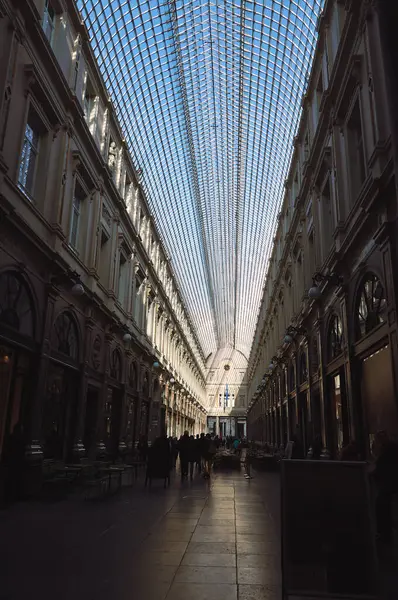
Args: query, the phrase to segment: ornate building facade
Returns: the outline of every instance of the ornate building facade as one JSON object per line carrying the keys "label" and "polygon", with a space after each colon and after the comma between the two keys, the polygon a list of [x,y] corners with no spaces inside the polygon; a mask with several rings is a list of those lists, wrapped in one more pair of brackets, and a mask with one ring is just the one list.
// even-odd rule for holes
{"label": "ornate building facade", "polygon": [[162,431],[178,436],[186,429],[195,434],[206,430],[205,362],[174,277],[172,267],[140,186],[140,173],[135,170],[89,44],[87,32],[72,0],[0,0],[0,36],[1,44],[0,79],[0,452],[16,423],[22,424],[29,459],[40,460],[43,456],[63,458],[87,452],[89,456],[131,448],[140,435],[152,439]]}
{"label": "ornate building facade", "polygon": [[321,436],[324,456],[337,458],[343,446],[354,440],[360,444],[363,456],[367,456],[375,433],[383,429],[394,435],[398,433],[397,405],[398,391],[397,298],[398,285],[397,229],[397,179],[396,80],[388,45],[393,39],[388,25],[396,9],[388,2],[346,2],[327,0],[318,24],[319,37],[313,66],[302,102],[303,109],[280,213],[254,341],[248,365],[249,392],[248,426],[250,438],[278,446],[299,435],[308,453],[315,436]]}

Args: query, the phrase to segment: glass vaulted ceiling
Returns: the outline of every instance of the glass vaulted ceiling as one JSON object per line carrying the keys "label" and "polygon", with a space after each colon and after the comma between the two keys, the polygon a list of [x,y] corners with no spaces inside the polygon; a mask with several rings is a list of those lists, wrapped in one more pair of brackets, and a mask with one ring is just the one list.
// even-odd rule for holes
{"label": "glass vaulted ceiling", "polygon": [[261,1],[199,0],[170,1],[144,0],[80,0],[79,7],[91,37],[91,42],[107,87],[113,101],[149,203],[172,261],[179,285],[205,355],[230,345],[248,356],[254,333],[279,205],[281,201],[303,94],[316,42],[316,21],[325,0],[265,0]]}

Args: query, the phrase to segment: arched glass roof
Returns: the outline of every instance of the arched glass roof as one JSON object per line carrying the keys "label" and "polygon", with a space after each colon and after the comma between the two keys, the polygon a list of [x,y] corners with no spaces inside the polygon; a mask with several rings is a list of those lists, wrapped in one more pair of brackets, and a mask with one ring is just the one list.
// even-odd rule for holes
{"label": "arched glass roof", "polygon": [[205,355],[230,345],[248,356],[255,328],[275,225],[300,113],[300,105],[316,42],[316,21],[325,0],[162,0],[79,0],[79,7],[91,38],[91,42],[107,87],[114,104],[136,166],[142,174],[142,185],[172,260],[173,267]]}

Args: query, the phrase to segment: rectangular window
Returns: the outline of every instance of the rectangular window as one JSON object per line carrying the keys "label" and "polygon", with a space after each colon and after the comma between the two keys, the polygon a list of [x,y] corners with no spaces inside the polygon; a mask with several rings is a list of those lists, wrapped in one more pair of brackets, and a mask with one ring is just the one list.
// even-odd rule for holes
{"label": "rectangular window", "polygon": [[126,282],[127,268],[127,260],[125,255],[121,252],[119,262],[119,271],[118,294],[118,299],[121,305],[124,307],[125,303],[126,290],[126,286],[127,280]]}
{"label": "rectangular window", "polygon": [[85,193],[78,181],[76,181],[75,186],[72,205],[71,225],[70,232],[70,244],[75,250],[79,250],[79,232],[80,226],[82,205],[85,198]]}
{"label": "rectangular window", "polygon": [[109,284],[109,277],[110,255],[110,236],[102,226],[101,235],[100,248],[100,252],[98,264],[98,270],[101,281],[106,288]]}
{"label": "rectangular window", "polygon": [[51,4],[50,0],[46,0],[44,9],[42,25],[43,30],[51,45],[55,27],[55,20],[56,16],[55,11]]}
{"label": "rectangular window", "polygon": [[360,110],[359,99],[357,99],[347,122],[347,136],[349,172],[351,192],[351,202],[354,203],[359,193],[366,176],[365,165],[365,158],[363,137],[361,121],[361,114]]}
{"label": "rectangular window", "polygon": [[322,261],[324,261],[328,255],[331,249],[333,241],[333,233],[335,228],[332,201],[332,193],[330,177],[329,175],[321,194],[320,203],[322,226]]}
{"label": "rectangular window", "polygon": [[39,151],[40,131],[38,118],[32,109],[30,109],[25,129],[24,141],[22,151],[19,172],[18,181],[19,185],[28,195],[32,196],[33,194],[34,183]]}

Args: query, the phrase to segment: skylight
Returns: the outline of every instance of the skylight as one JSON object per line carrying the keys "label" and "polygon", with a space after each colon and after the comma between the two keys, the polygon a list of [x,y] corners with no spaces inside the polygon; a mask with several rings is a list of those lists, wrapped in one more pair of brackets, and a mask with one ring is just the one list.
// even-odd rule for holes
{"label": "skylight", "polygon": [[316,43],[316,21],[325,0],[206,1],[202,0],[165,1],[145,0],[79,0],[78,4],[91,37],[91,42],[107,87],[113,101],[135,164],[142,174],[142,185],[166,245],[186,303],[205,355],[227,346],[234,347],[248,356],[254,332],[278,212],[300,113],[301,102]]}

